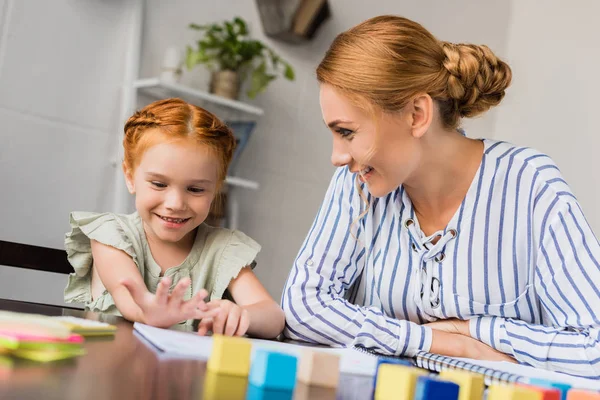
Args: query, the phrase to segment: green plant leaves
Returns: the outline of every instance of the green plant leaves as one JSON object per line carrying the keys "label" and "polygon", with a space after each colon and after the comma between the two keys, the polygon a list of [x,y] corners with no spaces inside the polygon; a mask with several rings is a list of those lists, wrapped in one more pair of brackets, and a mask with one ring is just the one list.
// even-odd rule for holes
{"label": "green plant leaves", "polygon": [[[283,76],[289,80],[294,80],[295,76],[293,68],[268,47],[261,42],[250,38],[247,24],[241,17],[236,17],[231,21],[225,21],[221,23],[202,25],[191,23],[189,27],[202,33],[201,37],[197,42],[196,50],[188,46],[186,54],[186,65],[189,70],[199,64],[204,64],[210,67],[216,67],[221,70],[230,70],[238,72],[244,77],[250,71],[250,88],[247,95],[252,98],[264,91],[269,83],[277,77],[283,66]],[[267,58],[270,62],[270,68],[267,67]]]}

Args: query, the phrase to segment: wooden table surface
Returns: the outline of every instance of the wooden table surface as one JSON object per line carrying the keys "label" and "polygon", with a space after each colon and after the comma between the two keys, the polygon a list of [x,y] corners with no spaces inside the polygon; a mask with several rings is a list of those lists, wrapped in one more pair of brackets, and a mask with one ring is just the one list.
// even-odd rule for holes
{"label": "wooden table surface", "polygon": [[118,329],[114,337],[85,340],[87,354],[65,362],[53,363],[23,363],[15,359],[13,364],[0,362],[0,399],[29,399],[36,400],[49,399],[213,399],[236,400],[247,399],[301,399],[322,400],[345,399],[370,399],[372,391],[372,378],[342,374],[338,390],[310,387],[299,383],[294,393],[249,391],[245,380],[207,374],[205,362],[196,360],[169,360],[159,359],[156,354],[134,335],[132,324],[122,318],[65,308],[0,299],[0,309],[55,316],[68,315],[107,322],[116,325]]}

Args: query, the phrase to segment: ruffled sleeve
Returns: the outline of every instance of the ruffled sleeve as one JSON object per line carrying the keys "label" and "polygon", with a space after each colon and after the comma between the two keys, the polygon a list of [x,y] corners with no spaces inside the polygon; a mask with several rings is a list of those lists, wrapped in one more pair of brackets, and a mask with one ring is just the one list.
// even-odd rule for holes
{"label": "ruffled sleeve", "polygon": [[123,217],[110,213],[72,212],[70,218],[71,232],[66,234],[65,243],[65,248],[68,260],[76,272],[69,275],[67,286],[64,293],[65,302],[75,302],[82,303],[92,311],[119,314],[114,301],[107,291],[93,300],[91,296],[91,282],[93,261],[91,249],[91,240],[95,240],[101,243],[123,251],[131,257],[140,271],[140,261],[134,245],[135,234],[127,225]]}
{"label": "ruffled sleeve", "polygon": [[255,259],[261,247],[257,242],[240,231],[234,230],[228,231],[228,235],[224,238],[225,240],[221,255],[218,261],[218,266],[215,280],[211,294],[211,299],[221,299],[230,282],[237,277],[241,269],[247,266],[256,267]]}

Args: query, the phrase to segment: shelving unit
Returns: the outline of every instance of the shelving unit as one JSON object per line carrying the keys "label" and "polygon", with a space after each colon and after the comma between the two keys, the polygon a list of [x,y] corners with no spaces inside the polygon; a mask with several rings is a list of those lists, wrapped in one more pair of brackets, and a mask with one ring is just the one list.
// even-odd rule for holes
{"label": "shelving unit", "polygon": [[195,104],[207,102],[234,110],[240,112],[256,116],[261,116],[265,113],[262,109],[242,102],[228,99],[203,91],[198,90],[182,85],[161,82],[159,78],[150,78],[137,80],[133,82],[133,86],[142,93],[155,98],[178,97],[190,103]]}
{"label": "shelving unit", "polygon": [[[121,103],[120,128],[124,124],[128,117],[138,108],[140,96],[156,99],[178,97],[190,103],[207,109],[222,119],[227,119],[220,111],[226,114],[230,113],[255,120],[265,113],[262,109],[242,102],[228,99],[200,90],[177,84],[162,82],[159,78],[139,79],[138,75],[140,66],[144,10],[145,0],[134,0],[134,12],[129,39],[124,83],[122,88]],[[260,186],[258,182],[232,175],[225,178],[228,186],[227,227],[234,229],[238,228],[239,212],[239,206],[237,193],[238,189],[258,190]],[[132,212],[133,204],[129,195],[126,190],[124,180],[118,160],[122,160],[122,139],[119,135],[117,148],[119,153],[113,164],[116,168],[115,212]]]}

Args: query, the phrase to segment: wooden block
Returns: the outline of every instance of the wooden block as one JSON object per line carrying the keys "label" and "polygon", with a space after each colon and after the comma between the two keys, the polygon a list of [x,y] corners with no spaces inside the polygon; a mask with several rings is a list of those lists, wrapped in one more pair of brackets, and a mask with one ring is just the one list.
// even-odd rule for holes
{"label": "wooden block", "polygon": [[377,362],[374,379],[374,385],[375,387],[377,381],[378,375],[379,367],[384,364],[388,364],[401,365],[409,367],[415,367],[415,365],[409,360],[401,358],[382,357],[378,357]]}
{"label": "wooden block", "polygon": [[379,367],[377,380],[375,390],[375,400],[413,400],[415,391],[417,378],[425,374],[425,372],[415,367],[411,367],[400,365],[388,364],[384,364]]}
{"label": "wooden block", "polygon": [[542,394],[536,391],[520,385],[492,384],[489,388],[487,400],[542,400]]}
{"label": "wooden block", "polygon": [[[280,390],[270,389],[262,387],[257,387],[252,384],[250,384],[246,393],[246,397],[242,400],[292,400],[292,399],[296,400],[294,396],[294,391],[288,390]],[[225,398],[222,399],[225,400]]]}
{"label": "wooden block", "polygon": [[417,380],[415,391],[414,400],[458,400],[459,394],[459,385],[453,382],[441,380],[426,376],[420,376]]}
{"label": "wooden block", "polygon": [[570,391],[569,389],[567,396],[567,400],[600,400],[600,394],[599,392],[595,392],[584,390],[575,389],[571,389]]}
{"label": "wooden block", "polygon": [[522,386],[538,392],[542,395],[541,399],[544,400],[560,400],[561,398],[561,391],[557,389],[553,388],[548,388],[536,386],[519,384],[519,386]]}
{"label": "wooden block", "polygon": [[459,400],[482,400],[485,387],[483,375],[461,370],[443,370],[439,375],[441,379],[447,380],[458,384],[460,388],[459,393]]}
{"label": "wooden block", "polygon": [[304,400],[327,399],[331,400],[333,399],[340,398],[337,392],[337,388],[331,388],[320,386],[311,386],[306,384],[302,382],[297,382],[295,390],[293,394],[293,400]]}
{"label": "wooden block", "polygon": [[568,391],[570,390],[572,386],[568,384],[560,382],[550,381],[545,379],[535,378],[530,378],[527,384],[531,385],[546,388],[551,388],[558,389],[561,393],[561,400],[566,400]]}
{"label": "wooden block", "polygon": [[261,349],[255,351],[249,378],[250,383],[257,387],[268,389],[288,391],[293,391],[296,382],[297,370],[297,357],[290,355]]}
{"label": "wooden block", "polygon": [[217,374],[208,370],[205,375],[203,389],[203,400],[237,399],[241,400],[245,399],[247,385],[247,381],[246,377],[240,376]]}
{"label": "wooden block", "polygon": [[307,350],[302,352],[298,368],[298,381],[311,385],[332,388],[337,388],[339,381],[339,365],[340,359],[339,355],[321,351]]}
{"label": "wooden block", "polygon": [[229,337],[221,335],[213,335],[213,348],[206,368],[214,373],[247,377],[249,373],[251,352],[251,342],[247,339],[239,337]]}

